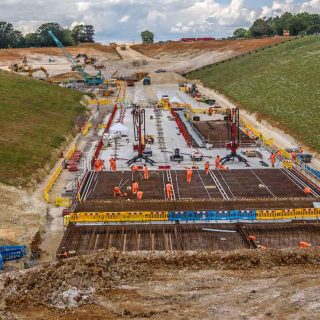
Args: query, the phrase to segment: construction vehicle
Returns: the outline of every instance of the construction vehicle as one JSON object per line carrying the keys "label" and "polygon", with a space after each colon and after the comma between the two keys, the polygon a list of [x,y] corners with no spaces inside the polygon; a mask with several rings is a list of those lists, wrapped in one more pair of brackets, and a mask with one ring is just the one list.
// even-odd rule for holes
{"label": "construction vehicle", "polygon": [[28,73],[29,77],[32,77],[35,72],[41,71],[45,74],[46,78],[50,77],[48,72],[45,68],[41,66],[34,69],[30,66],[26,65],[13,64],[9,66],[9,69],[14,72],[24,73]]}
{"label": "construction vehicle", "polygon": [[126,80],[126,85],[129,87],[135,86],[135,83],[133,79],[126,79],[125,82]]}
{"label": "construction vehicle", "polygon": [[28,71],[29,77],[33,77],[33,73],[40,71],[42,71],[45,75],[47,79],[49,77],[49,73],[48,72],[44,67],[40,66],[41,67],[38,67],[34,69],[30,68]]}
{"label": "construction vehicle", "polygon": [[143,81],[143,85],[151,85],[151,81],[150,76],[145,76],[147,77],[144,77]]}
{"label": "construction vehicle", "polygon": [[176,162],[180,163],[181,162],[183,161],[183,157],[180,152],[180,148],[179,147],[175,147],[174,150],[173,155],[170,156],[170,160]]}
{"label": "construction vehicle", "polygon": [[70,61],[72,65],[75,69],[83,78],[86,84],[90,86],[93,85],[99,85],[103,83],[104,81],[100,69],[96,76],[91,76],[85,71],[81,65],[78,65],[74,58],[71,55],[66,49],[60,41],[53,33],[53,32],[49,30],[48,32],[57,45],[63,52],[67,59]]}
{"label": "construction vehicle", "polygon": [[125,44],[121,44],[120,46],[120,50],[126,50],[126,45]]}
{"label": "construction vehicle", "polygon": [[93,65],[96,61],[96,59],[92,57],[89,57],[85,54],[78,54],[75,59],[83,58],[84,60],[84,64],[87,65]]}
{"label": "construction vehicle", "polygon": [[26,255],[26,246],[22,245],[14,245],[10,246],[0,246],[0,270],[4,269],[3,268],[3,264],[4,262],[18,260],[22,258]]}
{"label": "construction vehicle", "polygon": [[11,64],[9,67],[10,70],[14,72],[29,72],[30,68],[30,67],[26,65],[22,65],[15,63],[17,64]]}
{"label": "construction vehicle", "polygon": [[22,64],[11,64],[9,67],[10,70],[14,72],[28,72],[31,67],[32,69],[32,67],[28,65],[27,61],[27,57],[25,55],[22,60]]}

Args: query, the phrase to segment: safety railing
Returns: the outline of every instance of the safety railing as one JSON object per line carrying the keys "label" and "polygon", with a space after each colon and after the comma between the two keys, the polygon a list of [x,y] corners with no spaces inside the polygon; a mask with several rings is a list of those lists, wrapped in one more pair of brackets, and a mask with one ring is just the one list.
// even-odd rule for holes
{"label": "safety railing", "polygon": [[51,177],[49,181],[45,187],[44,189],[43,196],[46,202],[49,203],[50,203],[50,192],[54,184],[61,173],[62,171],[62,164],[60,164],[55,171]]}
{"label": "safety railing", "polygon": [[189,148],[191,145],[191,141],[189,136],[179,117],[177,115],[174,109],[172,107],[171,109],[171,113],[175,120],[177,124],[180,131],[185,139],[188,146]]}
{"label": "safety railing", "polygon": [[[102,137],[98,144],[91,161],[92,168],[93,167],[95,162],[98,158],[102,148],[104,144],[103,143],[103,137]],[[116,105],[115,103],[114,108],[110,116],[106,126],[105,127],[104,134],[108,132],[111,126],[115,116],[118,108],[117,103]]]}

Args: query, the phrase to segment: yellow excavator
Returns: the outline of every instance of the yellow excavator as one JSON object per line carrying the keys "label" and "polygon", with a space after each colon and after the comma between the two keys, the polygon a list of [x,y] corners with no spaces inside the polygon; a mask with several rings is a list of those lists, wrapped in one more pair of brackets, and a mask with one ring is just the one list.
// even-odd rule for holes
{"label": "yellow excavator", "polygon": [[48,76],[49,78],[49,74],[48,72],[44,67],[40,66],[41,67],[38,67],[34,69],[32,69],[32,68],[28,70],[28,73],[29,77],[33,77],[33,73],[40,71],[42,71],[45,75],[47,80]]}
{"label": "yellow excavator", "polygon": [[46,78],[50,77],[48,72],[45,68],[41,66],[33,69],[31,66],[25,65],[13,64],[9,66],[9,69],[14,72],[24,73],[28,73],[29,78],[30,77],[33,77],[33,75],[35,72],[42,71],[45,75]]}

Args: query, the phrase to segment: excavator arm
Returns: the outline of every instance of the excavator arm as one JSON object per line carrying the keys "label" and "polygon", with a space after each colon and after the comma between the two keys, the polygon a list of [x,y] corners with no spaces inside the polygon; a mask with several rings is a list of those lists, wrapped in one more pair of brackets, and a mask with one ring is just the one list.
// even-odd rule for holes
{"label": "excavator arm", "polygon": [[29,77],[32,77],[33,73],[40,71],[42,71],[45,75],[47,79],[49,76],[49,74],[47,70],[43,67],[38,67],[34,69],[31,69],[28,71],[29,75]]}

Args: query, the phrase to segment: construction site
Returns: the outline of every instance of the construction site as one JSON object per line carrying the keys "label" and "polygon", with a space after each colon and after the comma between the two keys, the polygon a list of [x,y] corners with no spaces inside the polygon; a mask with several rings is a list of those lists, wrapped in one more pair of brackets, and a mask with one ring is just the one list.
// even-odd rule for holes
{"label": "construction site", "polygon": [[[261,299],[266,301],[278,281],[288,275],[288,284],[298,282],[306,267],[317,277],[319,260],[317,248],[320,244],[320,174],[318,156],[300,143],[273,127],[260,122],[246,111],[215,91],[203,87],[200,81],[187,78],[189,72],[234,59],[299,39],[278,37],[248,40],[215,40],[185,43],[177,42],[149,45],[113,45],[88,44],[65,48],[55,35],[50,33],[58,48],[9,49],[0,51],[0,69],[82,93],[88,116],[79,127],[78,133],[61,152],[61,157],[39,188],[42,199],[42,225],[35,236],[11,234],[10,243],[0,254],[0,266],[3,270],[2,303],[8,307],[1,309],[0,318],[7,319],[17,311],[17,319],[54,319],[58,315],[65,319],[116,319],[124,318],[189,319],[292,319],[293,309],[281,312],[281,307],[270,300],[263,316],[253,307]],[[226,305],[221,310],[219,300],[209,306],[223,288],[236,297],[231,306],[240,316],[232,316]],[[198,299],[198,292],[204,298],[199,305],[190,307],[189,315],[179,310],[187,305],[187,300]],[[316,319],[310,315],[320,306],[310,304],[298,316],[305,314],[307,319]],[[1,239],[12,226],[9,217],[0,233]],[[21,279],[13,271],[30,267]],[[310,299],[313,288],[311,284],[304,292],[305,299]],[[191,287],[183,285],[183,272],[190,279]],[[236,295],[236,287],[231,284],[237,278],[242,289]],[[40,284],[36,283],[37,267],[42,274]],[[206,284],[217,291],[207,293]],[[31,309],[26,313],[24,305],[29,303]],[[169,281],[170,276],[174,281],[174,289]],[[71,313],[59,314],[74,308]]]}

